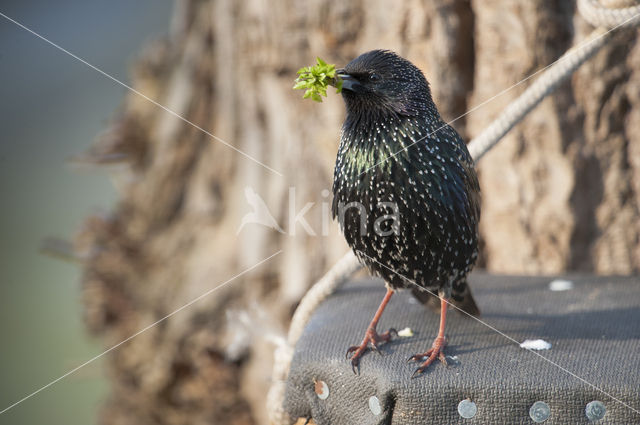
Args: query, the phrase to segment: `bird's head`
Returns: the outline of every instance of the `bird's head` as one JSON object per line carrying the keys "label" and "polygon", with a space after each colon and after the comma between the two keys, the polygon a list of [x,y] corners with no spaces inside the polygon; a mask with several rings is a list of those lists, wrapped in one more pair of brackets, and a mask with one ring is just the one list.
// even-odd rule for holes
{"label": "bird's head", "polygon": [[427,81],[421,71],[409,61],[388,50],[373,50],[359,56],[336,72],[343,81],[342,94],[348,114],[371,113],[376,114],[380,113],[385,114],[392,112],[400,115],[415,116],[432,108],[435,110]]}

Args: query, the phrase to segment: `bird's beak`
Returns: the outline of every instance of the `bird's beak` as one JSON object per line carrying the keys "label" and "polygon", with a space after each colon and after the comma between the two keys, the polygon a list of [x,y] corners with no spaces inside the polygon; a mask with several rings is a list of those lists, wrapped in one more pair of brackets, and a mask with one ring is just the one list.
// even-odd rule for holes
{"label": "bird's beak", "polygon": [[337,70],[337,75],[342,81],[342,90],[347,90],[354,91],[361,86],[360,82],[356,79],[350,75],[343,69]]}

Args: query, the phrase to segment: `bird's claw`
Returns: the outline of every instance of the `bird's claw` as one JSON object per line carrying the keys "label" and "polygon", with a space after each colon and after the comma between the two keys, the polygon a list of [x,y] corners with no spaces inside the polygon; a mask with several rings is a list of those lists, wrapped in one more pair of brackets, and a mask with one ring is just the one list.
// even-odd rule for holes
{"label": "bird's claw", "polygon": [[359,373],[359,361],[361,357],[366,351],[367,347],[381,355],[383,354],[379,349],[379,344],[389,342],[393,333],[397,336],[397,331],[392,328],[386,332],[379,334],[373,329],[368,329],[362,342],[359,346],[353,346],[349,347],[346,353],[346,358],[351,359],[352,369],[355,375]]}
{"label": "bird's claw", "polygon": [[407,359],[407,363],[414,361],[418,361],[424,358],[424,355],[422,354],[416,354],[414,355],[413,355]]}
{"label": "bird's claw", "polygon": [[446,339],[443,337],[437,337],[434,342],[432,348],[423,353],[416,354],[412,356],[408,359],[408,362],[413,361],[419,361],[426,358],[422,364],[415,370],[411,377],[412,379],[421,374],[438,358],[445,366],[449,366],[448,365],[444,351],[444,347],[446,346]]}
{"label": "bird's claw", "polygon": [[360,347],[356,346],[353,346],[349,347],[346,353],[346,357],[348,360],[350,356],[349,356],[352,352],[357,351],[357,349]]}
{"label": "bird's claw", "polygon": [[422,367],[418,367],[413,373],[411,377],[411,379],[413,379],[422,374],[424,370]]}

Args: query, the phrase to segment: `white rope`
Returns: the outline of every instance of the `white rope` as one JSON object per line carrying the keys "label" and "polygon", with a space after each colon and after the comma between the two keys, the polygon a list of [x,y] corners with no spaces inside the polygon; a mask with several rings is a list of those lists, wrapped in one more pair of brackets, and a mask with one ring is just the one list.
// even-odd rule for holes
{"label": "white rope", "polygon": [[[578,48],[571,48],[562,57],[546,68],[540,76],[516,99],[480,134],[467,145],[475,163],[545,97],[552,92],[580,66],[604,46],[619,29],[640,25],[640,5],[636,0],[578,0],[578,11],[587,22],[597,27]],[[332,267],[305,295],[293,315],[286,344],[277,348],[275,354],[272,385],[267,396],[267,407],[271,423],[275,425],[288,425],[292,423],[283,406],[285,396],[286,382],[295,346],[307,323],[317,306],[340,286],[354,273],[362,267],[353,253],[349,252]]]}
{"label": "white rope", "polygon": [[640,5],[637,0],[602,0],[599,2],[596,0],[578,0],[578,10],[582,17],[593,26],[608,29],[617,28],[615,29],[637,26],[640,20]]}
{"label": "white rope", "polygon": [[273,381],[267,397],[267,407],[269,411],[269,416],[272,424],[287,425],[291,423],[283,407],[284,396],[286,388],[286,380],[293,355],[294,348],[304,329],[309,319],[319,304],[331,294],[353,274],[362,267],[352,251],[344,256],[315,284],[309,290],[302,299],[292,318],[286,345],[277,348],[274,356]]}

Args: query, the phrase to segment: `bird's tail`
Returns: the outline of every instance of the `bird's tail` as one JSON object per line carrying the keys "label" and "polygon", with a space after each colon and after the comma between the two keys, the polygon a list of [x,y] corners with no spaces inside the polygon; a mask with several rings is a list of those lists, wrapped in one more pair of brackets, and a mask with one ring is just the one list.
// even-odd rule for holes
{"label": "bird's tail", "polygon": [[451,303],[465,312],[475,317],[480,317],[480,311],[471,292],[471,291],[466,279],[457,285],[455,283],[453,286],[451,298]]}
{"label": "bird's tail", "polygon": [[[475,317],[480,316],[480,311],[471,292],[470,288],[465,279],[453,284],[450,301],[451,304],[458,308]],[[412,294],[423,304],[435,311],[439,312],[440,308],[440,301],[438,297],[418,288],[412,288]]]}

